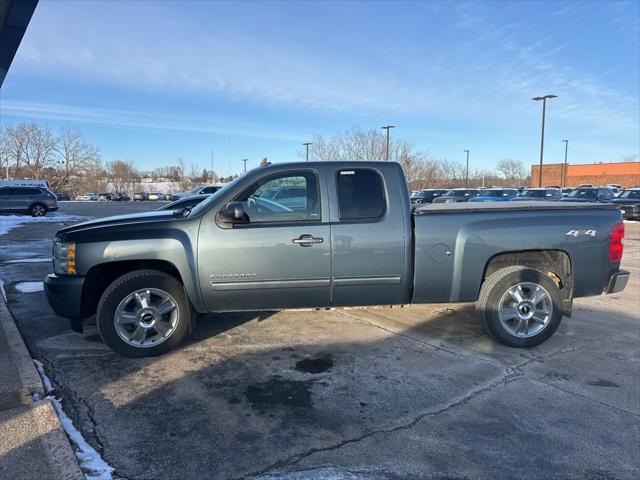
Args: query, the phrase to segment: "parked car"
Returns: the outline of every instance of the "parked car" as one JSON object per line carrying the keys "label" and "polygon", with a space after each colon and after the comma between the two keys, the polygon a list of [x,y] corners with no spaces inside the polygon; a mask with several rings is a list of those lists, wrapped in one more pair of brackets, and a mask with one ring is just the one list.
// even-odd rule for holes
{"label": "parked car", "polygon": [[410,197],[411,203],[419,204],[428,203],[432,203],[434,199],[445,194],[448,191],[444,189],[424,189],[419,191]]}
{"label": "parked car", "polygon": [[113,192],[106,192],[104,193],[100,193],[98,196],[97,200],[100,201],[115,201],[117,198],[117,194]]}
{"label": "parked car", "polygon": [[593,202],[610,203],[615,197],[613,193],[609,188],[603,187],[578,187],[571,192],[561,201],[568,202]]}
{"label": "parked car", "polygon": [[[400,165],[394,162],[304,162],[275,164],[248,172],[186,213],[177,216],[173,210],[97,219],[58,230],[54,238],[53,269],[44,282],[47,299],[57,314],[70,319],[73,330],[82,331],[84,319],[96,314],[97,327],[106,345],[123,356],[138,357],[162,354],[177,346],[194,326],[195,313],[227,311],[476,301],[477,316],[496,340],[513,347],[530,347],[542,343],[556,331],[563,316],[570,316],[573,298],[622,291],[630,274],[620,269],[624,231],[621,212],[612,204],[516,204],[455,204],[419,207],[411,211],[407,184]],[[259,202],[277,202],[259,196],[266,188],[303,183],[308,201],[304,211],[285,209],[267,211]]]}
{"label": "parked car", "polygon": [[305,210],[307,203],[307,193],[305,187],[297,186],[277,186],[279,187],[268,188],[259,193],[259,198],[270,200],[278,204],[294,210]]}
{"label": "parked car", "polygon": [[138,193],[134,193],[133,198],[134,201],[144,201],[148,200],[149,194],[146,192],[136,192]]}
{"label": "parked car", "polygon": [[492,188],[480,191],[478,195],[468,200],[471,202],[487,202],[508,201],[514,198],[518,195],[518,191],[516,189],[506,188]]}
{"label": "parked car", "polygon": [[566,197],[575,189],[571,188],[564,188],[563,187],[562,192],[563,197]]}
{"label": "parked car", "polygon": [[130,201],[131,199],[129,195],[124,192],[118,192],[117,191],[115,200],[118,201]]}
{"label": "parked car", "polygon": [[466,202],[473,198],[479,194],[481,190],[475,189],[471,189],[459,188],[450,190],[441,196],[434,199],[431,203],[447,203]]}
{"label": "parked car", "polygon": [[54,194],[56,197],[58,201],[71,201],[71,196],[69,193],[65,192],[54,192]]}
{"label": "parked car", "polygon": [[164,205],[157,209],[158,211],[169,210],[176,210],[191,209],[206,199],[209,198],[210,194],[205,194],[203,195],[196,195],[177,200],[170,203]]}
{"label": "parked car", "polygon": [[98,194],[96,193],[85,193],[87,194],[83,194],[76,196],[75,200],[82,201],[97,201],[98,199]]}
{"label": "parked car", "polygon": [[518,201],[557,201],[563,199],[562,191],[557,188],[529,188],[524,190],[516,197],[511,200]]}
{"label": "parked car", "polygon": [[164,200],[165,198],[165,194],[162,192],[152,192],[148,194],[148,198],[147,199],[151,201],[155,201]]}
{"label": "parked car", "polygon": [[185,192],[173,193],[170,199],[175,201],[176,200],[187,197],[195,195],[206,194],[211,194],[216,192],[222,188],[221,186],[207,185],[195,187],[189,191]]}
{"label": "parked car", "polygon": [[23,213],[30,214],[35,217],[45,216],[49,212],[56,211],[58,208],[56,196],[49,190],[43,187],[24,187],[16,186],[14,187],[4,186],[0,188],[0,213]]}
{"label": "parked car", "polygon": [[623,190],[618,197],[612,200],[614,204],[618,205],[625,219],[640,219],[640,188],[632,188]]}

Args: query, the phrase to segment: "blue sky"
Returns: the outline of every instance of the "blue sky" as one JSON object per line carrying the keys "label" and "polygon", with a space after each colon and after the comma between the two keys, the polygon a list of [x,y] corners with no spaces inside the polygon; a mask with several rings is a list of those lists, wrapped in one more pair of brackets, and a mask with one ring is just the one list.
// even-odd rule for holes
{"label": "blue sky", "polygon": [[465,149],[470,149],[472,167],[490,168],[501,158],[518,158],[528,165],[538,160],[541,106],[530,97],[552,93],[560,97],[548,103],[545,162],[562,162],[564,137],[570,139],[569,162],[619,161],[640,152],[640,2],[288,2],[51,1],[41,0],[3,86],[1,100],[2,124],[31,120],[57,128],[58,124],[77,126],[89,141],[99,146],[105,160],[130,159],[141,169],[173,164],[180,156],[189,164],[209,167],[212,148],[215,170],[222,175],[240,171],[243,157],[254,167],[264,155],[275,161],[299,160],[300,144],[315,134],[329,135],[352,126],[377,127],[389,123],[399,126],[393,133],[435,156],[463,161]]}

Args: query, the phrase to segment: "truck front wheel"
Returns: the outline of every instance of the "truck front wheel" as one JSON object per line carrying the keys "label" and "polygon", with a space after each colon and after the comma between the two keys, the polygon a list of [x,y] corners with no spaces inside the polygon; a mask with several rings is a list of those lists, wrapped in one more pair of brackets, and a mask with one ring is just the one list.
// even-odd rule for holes
{"label": "truck front wheel", "polygon": [[163,272],[152,270],[138,270],[123,275],[110,284],[102,295],[97,308],[97,326],[103,341],[113,350],[123,356],[137,358],[164,354],[179,344],[189,331],[191,320],[191,308],[182,284],[175,278]]}
{"label": "truck front wheel", "polygon": [[512,347],[525,348],[536,346],[547,340],[557,330],[562,318],[562,301],[558,287],[548,276],[538,270],[517,266],[502,268],[490,276],[483,284],[476,306],[478,316],[490,334],[499,342]]}

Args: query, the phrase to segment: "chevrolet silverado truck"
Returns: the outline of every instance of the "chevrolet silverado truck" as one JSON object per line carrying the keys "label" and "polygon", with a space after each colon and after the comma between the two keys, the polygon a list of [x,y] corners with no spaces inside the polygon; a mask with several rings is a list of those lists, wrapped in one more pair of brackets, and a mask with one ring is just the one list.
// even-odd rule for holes
{"label": "chevrolet silverado truck", "polygon": [[[53,272],[44,281],[47,298],[56,314],[70,319],[73,330],[82,331],[83,321],[94,314],[103,341],[122,356],[138,357],[162,354],[177,346],[194,326],[197,314],[210,312],[432,303],[475,302],[479,319],[494,339],[513,348],[539,345],[555,332],[564,316],[571,316],[573,298],[617,292],[625,288],[629,273],[620,269],[624,231],[620,210],[612,204],[550,202],[454,203],[411,208],[407,183],[399,164],[391,162],[313,162],[269,165],[249,171],[193,208],[103,218],[64,228],[55,235],[53,250]],[[278,203],[274,191],[305,190],[302,201]]]}

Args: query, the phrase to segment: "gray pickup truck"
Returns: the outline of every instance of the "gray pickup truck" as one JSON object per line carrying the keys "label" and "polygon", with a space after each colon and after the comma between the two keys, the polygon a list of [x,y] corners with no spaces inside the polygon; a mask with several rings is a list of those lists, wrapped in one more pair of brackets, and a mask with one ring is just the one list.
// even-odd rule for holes
{"label": "gray pickup truck", "polygon": [[[620,212],[613,204],[574,204],[559,202],[454,203],[411,208],[407,185],[400,165],[390,162],[312,162],[271,165],[253,169],[193,208],[104,218],[61,229],[54,238],[53,273],[45,277],[45,293],[56,314],[70,319],[73,330],[82,331],[83,320],[94,314],[104,343],[122,355],[136,357],[163,354],[180,343],[193,327],[197,313],[273,309],[459,302],[476,302],[478,317],[496,340],[512,347],[531,347],[544,341],[556,331],[563,316],[570,316],[573,298],[621,291],[630,275],[620,269],[624,228]],[[305,191],[302,201],[278,202],[273,190]]]}

